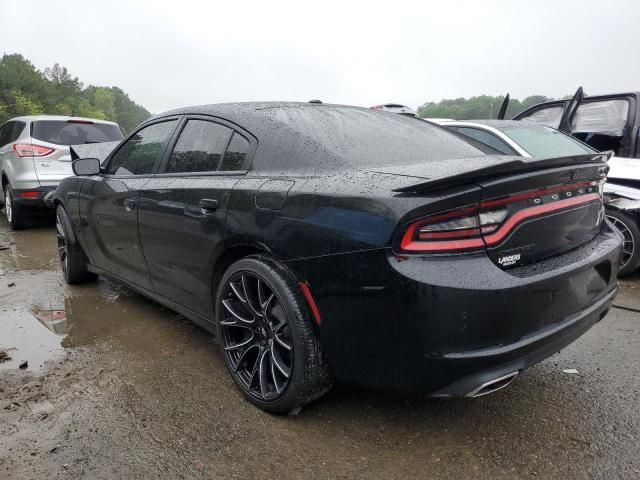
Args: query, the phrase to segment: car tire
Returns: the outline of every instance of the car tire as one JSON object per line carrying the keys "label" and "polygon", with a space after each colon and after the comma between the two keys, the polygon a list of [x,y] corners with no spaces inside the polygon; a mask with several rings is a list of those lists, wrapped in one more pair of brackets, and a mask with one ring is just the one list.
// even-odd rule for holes
{"label": "car tire", "polygon": [[640,229],[638,226],[638,218],[622,211],[611,209],[607,209],[606,216],[613,226],[621,233],[624,238],[623,249],[620,265],[618,272],[618,277],[624,277],[632,274],[637,270],[640,265]]}
{"label": "car tire", "polygon": [[95,280],[97,276],[88,270],[88,264],[87,259],[80,245],[77,240],[72,240],[75,238],[71,228],[71,223],[64,207],[58,205],[56,211],[56,233],[58,245],[58,252],[64,279],[69,284],[78,284],[87,283]]}
{"label": "car tire", "polygon": [[28,209],[23,205],[17,204],[14,200],[14,195],[11,186],[7,183],[4,187],[5,194],[4,201],[5,214],[11,229],[16,230],[20,230],[26,228],[29,223]]}
{"label": "car tire", "polygon": [[226,270],[217,289],[215,315],[217,326],[217,336],[226,365],[232,377],[245,396],[252,404],[265,411],[278,414],[297,413],[301,407],[325,394],[333,386],[333,379],[320,341],[315,329],[311,313],[298,283],[290,272],[278,262],[267,256],[255,255],[237,261]]}

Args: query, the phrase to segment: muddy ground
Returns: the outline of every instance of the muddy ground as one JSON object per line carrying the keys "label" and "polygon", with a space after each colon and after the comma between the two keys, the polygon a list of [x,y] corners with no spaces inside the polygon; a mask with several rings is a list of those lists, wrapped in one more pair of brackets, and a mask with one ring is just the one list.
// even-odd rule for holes
{"label": "muddy ground", "polygon": [[67,478],[277,478],[282,479],[321,478],[547,478],[580,479],[640,478],[640,278],[624,281],[616,309],[572,346],[525,372],[509,388],[476,400],[443,401],[398,397],[340,387],[293,418],[264,414],[245,402],[226,373],[212,337],[183,318],[103,278],[93,285],[69,287],[64,284],[56,260],[55,236],[51,221],[25,232],[10,232],[0,215],[0,249],[0,348],[12,358],[0,364],[0,479]]}

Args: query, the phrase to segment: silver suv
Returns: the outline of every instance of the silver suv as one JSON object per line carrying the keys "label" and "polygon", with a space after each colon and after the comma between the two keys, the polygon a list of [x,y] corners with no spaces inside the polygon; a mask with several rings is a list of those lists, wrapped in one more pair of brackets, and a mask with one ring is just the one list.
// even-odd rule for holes
{"label": "silver suv", "polygon": [[55,189],[63,178],[73,175],[69,145],[118,141],[124,137],[117,123],[80,117],[38,115],[12,118],[0,127],[0,208],[4,205],[8,222],[13,229],[25,228],[29,223],[29,217],[36,211],[36,207],[44,207],[44,198],[47,193]]}

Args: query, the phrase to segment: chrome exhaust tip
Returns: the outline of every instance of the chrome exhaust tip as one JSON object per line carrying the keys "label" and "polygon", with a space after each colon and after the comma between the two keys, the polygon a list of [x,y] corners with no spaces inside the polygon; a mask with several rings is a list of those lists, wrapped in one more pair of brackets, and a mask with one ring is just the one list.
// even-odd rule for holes
{"label": "chrome exhaust tip", "polygon": [[493,393],[506,387],[519,375],[520,371],[518,370],[490,381],[482,384],[465,395],[465,397],[474,398],[480,397],[486,395]]}

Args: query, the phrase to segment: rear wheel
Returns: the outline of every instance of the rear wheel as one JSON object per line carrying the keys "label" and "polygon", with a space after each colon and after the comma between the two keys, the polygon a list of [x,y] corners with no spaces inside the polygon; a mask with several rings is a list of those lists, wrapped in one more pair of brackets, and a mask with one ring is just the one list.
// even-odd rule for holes
{"label": "rear wheel", "polygon": [[18,230],[26,228],[28,225],[28,212],[27,207],[17,204],[14,200],[13,190],[8,182],[4,187],[5,192],[4,201],[5,214],[10,227],[14,230]]}
{"label": "rear wheel", "polygon": [[628,276],[636,271],[640,265],[640,231],[636,218],[626,213],[616,210],[607,209],[606,216],[611,223],[623,236],[623,249],[620,260],[618,275],[620,277]]}
{"label": "rear wheel", "polygon": [[253,256],[238,261],[229,267],[222,278],[216,297],[216,315],[219,340],[228,370],[248,400],[263,410],[274,413],[294,413],[305,404],[321,396],[332,387],[332,379],[320,342],[313,328],[310,313],[296,281],[285,268],[270,258],[262,256]]}
{"label": "rear wheel", "polygon": [[72,233],[70,230],[70,221],[63,207],[59,205],[56,210],[56,232],[59,256],[61,267],[65,281],[70,284],[78,284],[90,282],[96,279],[96,275],[88,271],[86,258],[80,246],[77,241],[72,241]]}

